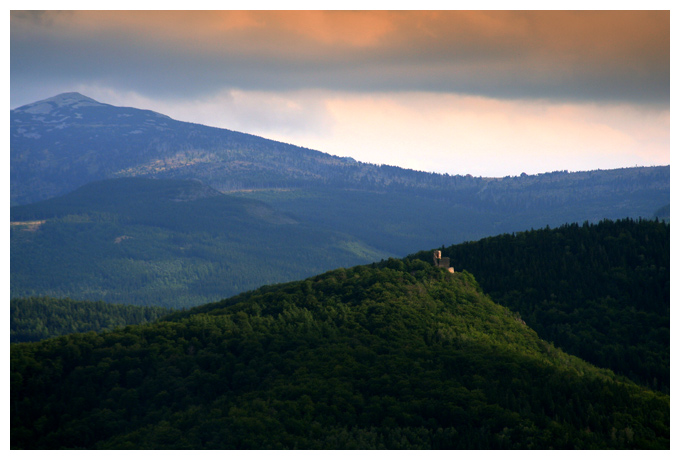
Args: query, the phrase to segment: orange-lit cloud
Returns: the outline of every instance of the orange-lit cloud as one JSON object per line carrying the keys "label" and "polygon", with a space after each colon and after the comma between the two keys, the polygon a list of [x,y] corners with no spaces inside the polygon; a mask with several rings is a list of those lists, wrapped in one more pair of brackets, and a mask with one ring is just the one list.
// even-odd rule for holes
{"label": "orange-lit cloud", "polygon": [[478,97],[413,93],[403,93],[396,95],[339,95],[328,100],[328,107],[336,127],[333,133],[315,141],[310,135],[307,143],[337,154],[341,152],[367,162],[393,164],[427,171],[498,176],[561,170],[607,169],[625,166],[670,164],[670,113],[626,104],[601,105],[589,104],[549,104],[542,102],[502,101]]}
{"label": "orange-lit cloud", "polygon": [[[15,12],[11,14],[12,74],[16,79],[42,68],[61,74],[71,71],[91,80],[122,81],[140,91],[176,91],[187,81],[204,74],[204,81],[187,90],[209,92],[225,87],[248,89],[293,89],[314,88],[372,91],[440,91],[514,98],[618,99],[667,101],[670,84],[670,15],[668,11],[548,11],[540,12],[466,11],[462,12],[316,11],[137,12],[77,11],[45,14]],[[129,75],[145,75],[134,83]]]}

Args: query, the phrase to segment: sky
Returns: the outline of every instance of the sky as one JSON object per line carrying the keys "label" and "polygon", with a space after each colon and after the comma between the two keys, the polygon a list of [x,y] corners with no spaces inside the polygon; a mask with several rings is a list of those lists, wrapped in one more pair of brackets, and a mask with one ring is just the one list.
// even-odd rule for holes
{"label": "sky", "polygon": [[67,91],[76,91],[104,103],[150,109],[177,119],[245,132],[362,161],[442,173],[495,177],[565,170],[573,171],[670,164],[670,11],[376,11],[10,11],[10,109]]}

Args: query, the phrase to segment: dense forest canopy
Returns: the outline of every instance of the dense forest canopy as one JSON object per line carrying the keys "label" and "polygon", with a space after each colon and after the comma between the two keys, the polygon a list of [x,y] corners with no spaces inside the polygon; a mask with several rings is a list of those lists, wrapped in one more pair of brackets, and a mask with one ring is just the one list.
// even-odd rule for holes
{"label": "dense forest canopy", "polygon": [[32,297],[32,298],[10,299],[10,343],[31,342],[73,333],[109,330],[135,324],[145,323],[154,321],[172,311],[164,307],[141,307],[130,305],[108,304],[101,301],[77,301],[67,298]]}
{"label": "dense forest canopy", "polygon": [[[666,392],[670,392],[670,224],[656,221],[625,219],[614,221],[605,220],[597,224],[583,223],[503,235],[443,248],[442,255],[450,257],[454,266],[474,273],[482,288],[497,302],[517,312],[540,336],[565,350],[599,366],[612,369],[643,384]],[[414,256],[427,261],[430,253],[424,252]]]}
{"label": "dense forest canopy", "polygon": [[261,289],[166,317],[163,321],[100,334],[75,334],[35,343],[11,345],[11,448],[183,448],[204,449],[291,448],[305,449],[386,448],[390,449],[549,448],[669,449],[670,397],[639,386],[606,370],[599,369],[544,342],[515,313],[491,301],[468,272],[452,274],[423,261],[391,259],[379,264],[332,271],[306,280]]}

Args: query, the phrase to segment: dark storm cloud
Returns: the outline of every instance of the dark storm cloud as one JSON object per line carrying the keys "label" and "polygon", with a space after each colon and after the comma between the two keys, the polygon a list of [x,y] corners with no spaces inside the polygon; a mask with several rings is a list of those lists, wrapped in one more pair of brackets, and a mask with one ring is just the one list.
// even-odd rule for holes
{"label": "dark storm cloud", "polygon": [[35,87],[95,84],[133,91],[153,97],[192,97],[208,95],[224,88],[255,90],[321,89],[369,92],[382,91],[417,91],[462,93],[501,98],[613,101],[668,104],[670,91],[670,12],[641,12],[178,12],[125,12],[11,13],[11,86],[13,106],[23,101],[15,100]]}

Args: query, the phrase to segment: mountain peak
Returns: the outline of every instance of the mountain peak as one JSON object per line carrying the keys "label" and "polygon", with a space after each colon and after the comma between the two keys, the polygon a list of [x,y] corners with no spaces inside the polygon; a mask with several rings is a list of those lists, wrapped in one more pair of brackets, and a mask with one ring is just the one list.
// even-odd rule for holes
{"label": "mountain peak", "polygon": [[104,104],[100,103],[93,99],[76,92],[66,92],[46,99],[25,105],[14,110],[35,114],[43,114],[50,113],[53,109],[62,107],[77,108],[89,106],[103,106]]}
{"label": "mountain peak", "polygon": [[65,92],[67,93],[62,93],[47,99],[41,102],[53,102],[61,106],[65,105],[82,104],[98,105],[102,105],[102,104],[93,99],[83,95],[77,92]]}

